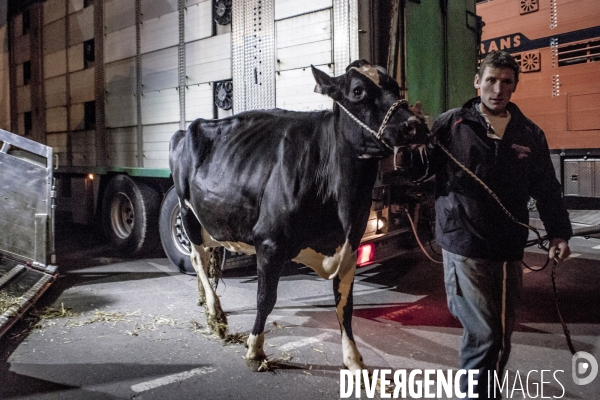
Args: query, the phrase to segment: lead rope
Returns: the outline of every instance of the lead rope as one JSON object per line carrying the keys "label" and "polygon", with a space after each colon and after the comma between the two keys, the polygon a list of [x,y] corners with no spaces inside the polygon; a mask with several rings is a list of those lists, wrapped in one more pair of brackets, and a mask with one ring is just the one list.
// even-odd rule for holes
{"label": "lead rope", "polygon": [[[442,145],[438,142],[437,144],[443,152],[468,174],[481,184],[484,188],[494,199],[509,218],[514,222],[529,229],[537,235],[538,247],[548,252],[549,250],[544,244],[543,240],[537,229],[527,224],[518,221],[502,203],[495,193],[478,177],[458,160]],[[556,308],[569,349],[573,355],[576,352],[572,343],[570,332],[564,320],[560,311],[558,295],[555,276],[556,272],[557,262],[554,258],[551,276]],[[540,271],[546,268],[550,260],[549,256],[544,267],[533,269],[523,262],[522,262],[527,268],[533,271]]]}

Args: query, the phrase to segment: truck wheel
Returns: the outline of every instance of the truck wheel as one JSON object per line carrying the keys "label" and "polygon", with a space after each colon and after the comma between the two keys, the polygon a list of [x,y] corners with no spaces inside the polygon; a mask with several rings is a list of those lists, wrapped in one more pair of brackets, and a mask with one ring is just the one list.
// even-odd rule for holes
{"label": "truck wheel", "polygon": [[154,189],[145,183],[133,180],[125,175],[116,175],[108,184],[105,190],[102,203],[102,223],[105,234],[112,245],[128,256],[136,256],[148,253],[156,249],[159,243],[158,228],[158,218],[160,202],[160,194]]}
{"label": "truck wheel", "polygon": [[177,267],[180,272],[188,274],[195,274],[190,258],[191,246],[190,242],[182,226],[180,215],[180,207],[177,195],[174,187],[172,187],[165,196],[162,203],[160,211],[159,227],[160,237],[164,251],[171,262]]}

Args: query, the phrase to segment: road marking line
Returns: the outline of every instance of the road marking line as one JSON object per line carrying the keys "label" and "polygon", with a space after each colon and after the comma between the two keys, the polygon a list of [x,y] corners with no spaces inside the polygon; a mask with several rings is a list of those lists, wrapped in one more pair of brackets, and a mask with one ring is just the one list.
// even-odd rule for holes
{"label": "road marking line", "polygon": [[600,249],[600,245],[598,245],[593,247],[591,248],[593,249]]}
{"label": "road marking line", "polygon": [[185,380],[197,375],[203,375],[217,371],[212,367],[202,367],[180,373],[166,376],[149,381],[141,383],[131,386],[131,389],[136,392],[141,392],[153,389],[162,386]]}
{"label": "road marking line", "polygon": [[326,339],[332,336],[332,333],[323,333],[315,337],[307,338],[297,341],[288,343],[278,348],[281,351],[288,351],[307,346],[313,344],[321,342]]}

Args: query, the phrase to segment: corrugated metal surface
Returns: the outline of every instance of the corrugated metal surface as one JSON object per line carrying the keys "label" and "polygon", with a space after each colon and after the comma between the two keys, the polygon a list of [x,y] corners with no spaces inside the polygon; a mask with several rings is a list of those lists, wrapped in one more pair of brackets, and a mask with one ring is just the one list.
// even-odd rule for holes
{"label": "corrugated metal surface", "polygon": [[174,12],[178,10],[178,0],[141,0],[140,2],[142,18],[141,17],[142,23],[146,23],[147,21],[155,19]]}
{"label": "corrugated metal surface", "polygon": [[185,42],[188,42],[212,36],[212,1],[204,1],[186,8],[185,13],[184,25],[185,29]]}
{"label": "corrugated metal surface", "polygon": [[228,33],[188,43],[185,44],[186,58],[186,68],[187,84],[190,85],[228,79],[231,79],[231,34]]}
{"label": "corrugated metal surface", "polygon": [[147,125],[144,126],[144,142],[143,146],[144,152],[144,166],[150,168],[169,168],[168,159],[169,141],[172,136],[179,127],[179,123],[173,124]]}
{"label": "corrugated metal surface", "polygon": [[358,10],[357,0],[333,0],[333,7],[334,31],[334,52],[335,76],[343,74],[348,64],[353,60],[358,58]]}
{"label": "corrugated metal surface", "polygon": [[71,139],[71,143],[72,165],[79,166],[95,166],[95,156],[97,147],[95,143],[95,131],[78,131],[70,133]]}
{"label": "corrugated metal surface", "polygon": [[135,25],[135,0],[107,0],[104,4],[104,17],[105,33],[109,34]]}
{"label": "corrugated metal surface", "polygon": [[213,86],[207,83],[202,83],[200,84],[187,86],[185,90],[185,112],[186,120],[191,122],[197,118],[206,118],[208,119],[213,118]]}
{"label": "corrugated metal surface", "polygon": [[14,52],[14,60],[15,64],[21,64],[25,62],[30,60],[30,38],[28,33],[27,35],[19,36],[15,39],[15,49],[19,50]]}
{"label": "corrugated metal surface", "polygon": [[176,62],[178,55],[178,47],[169,48],[142,55],[142,91],[146,92],[169,88],[173,88],[178,86],[178,65]]}
{"label": "corrugated metal surface", "polygon": [[94,68],[90,68],[70,74],[70,99],[72,103],[80,103],[94,100],[95,96],[94,87]]}
{"label": "corrugated metal surface", "polygon": [[85,130],[85,108],[84,103],[79,103],[77,104],[71,104],[69,110],[69,130],[74,131]]}
{"label": "corrugated metal surface", "polygon": [[47,0],[44,4],[43,16],[44,24],[49,24],[62,18],[65,17],[66,11],[64,0]]}
{"label": "corrugated metal surface", "polygon": [[50,108],[46,110],[46,132],[63,132],[67,131],[67,111],[66,107],[56,107],[54,108]]}
{"label": "corrugated metal surface", "polygon": [[[328,97],[314,92],[315,81],[310,68],[306,68],[294,70],[284,71],[276,76],[277,94],[277,98],[276,107],[286,109],[300,111],[305,111],[331,109],[333,104],[332,99]],[[322,66],[317,67],[331,75],[333,74],[333,67]]]}
{"label": "corrugated metal surface", "polygon": [[69,16],[69,45],[73,45],[94,38],[94,6],[92,5],[78,12],[74,13]]}
{"label": "corrugated metal surface", "polygon": [[564,195],[569,196],[596,197],[600,197],[600,160],[596,159],[568,159],[564,161]]}
{"label": "corrugated metal surface", "polygon": [[120,94],[122,95],[135,93],[136,85],[136,79],[135,58],[125,59],[105,65],[105,86],[107,94],[115,95]]}
{"label": "corrugated metal surface", "polygon": [[333,3],[332,0],[306,0],[302,1],[294,0],[275,0],[275,20],[278,20],[306,13],[324,9],[331,8]]}
{"label": "corrugated metal surface", "polygon": [[66,46],[66,39],[65,35],[66,29],[66,19],[63,18],[53,23],[49,24],[44,27],[43,44],[43,53],[44,55],[56,52],[56,51],[64,49]]}
{"label": "corrugated metal surface", "polygon": [[130,128],[106,129],[107,161],[109,166],[130,167],[137,167],[137,161],[136,152],[137,144],[136,140],[137,134],[137,127],[128,127]]}
{"label": "corrugated metal surface", "polygon": [[331,9],[322,11],[306,14],[276,22],[277,54],[277,70],[280,71],[309,66],[310,64],[319,65],[333,63],[332,55]]}
{"label": "corrugated metal surface", "polygon": [[245,110],[260,109],[267,109],[275,107],[275,43],[274,20],[275,7],[274,0],[251,0],[244,2],[233,2],[232,10],[233,16],[232,32],[233,36],[232,55],[234,98],[233,106],[235,114]]}
{"label": "corrugated metal surface", "polygon": [[17,102],[18,112],[21,113],[31,111],[31,85],[22,86],[17,88]]}
{"label": "corrugated metal surface", "polygon": [[84,51],[84,47],[82,43],[69,47],[68,52],[68,62],[69,72],[73,72],[78,71],[84,69],[84,56],[83,58]]}
{"label": "corrugated metal surface", "polygon": [[158,18],[148,20],[141,25],[141,53],[145,53],[177,45],[179,40],[179,34],[178,23],[179,13],[177,11],[164,15]]}
{"label": "corrugated metal surface", "polygon": [[110,33],[105,36],[104,49],[104,59],[105,63],[110,63],[119,60],[135,56],[136,54],[136,28],[135,25]]}
{"label": "corrugated metal surface", "polygon": [[[136,99],[134,94],[109,93],[106,94],[105,109],[105,113],[106,127],[112,128],[123,127],[129,127],[137,125],[137,106]],[[107,152],[114,151],[114,149],[107,149]]]}
{"label": "corrugated metal surface", "polygon": [[46,106],[48,108],[67,105],[66,79],[65,75],[46,80],[45,81],[45,86],[44,90],[45,94]]}
{"label": "corrugated metal surface", "polygon": [[66,50],[62,50],[45,56],[44,57],[44,78],[46,79],[57,76],[66,74]]}
{"label": "corrugated metal surface", "polygon": [[172,122],[179,122],[179,99],[178,90],[174,88],[157,91],[144,93],[141,98],[142,108],[142,121],[144,125],[165,123]]}

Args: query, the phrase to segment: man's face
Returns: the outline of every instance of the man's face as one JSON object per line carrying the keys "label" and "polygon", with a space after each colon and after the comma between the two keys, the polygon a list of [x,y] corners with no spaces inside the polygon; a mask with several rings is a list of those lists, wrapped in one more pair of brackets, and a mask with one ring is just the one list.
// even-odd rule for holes
{"label": "man's face", "polygon": [[480,95],[484,112],[493,115],[499,115],[504,113],[506,107],[510,100],[512,93],[515,91],[517,83],[515,79],[515,74],[513,70],[509,68],[496,68],[488,66],[484,69],[483,76],[476,74],[474,84],[475,88],[480,89]]}

